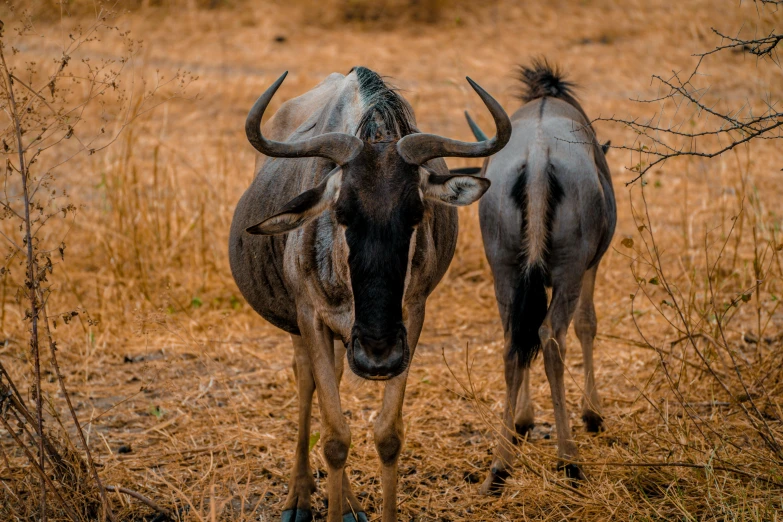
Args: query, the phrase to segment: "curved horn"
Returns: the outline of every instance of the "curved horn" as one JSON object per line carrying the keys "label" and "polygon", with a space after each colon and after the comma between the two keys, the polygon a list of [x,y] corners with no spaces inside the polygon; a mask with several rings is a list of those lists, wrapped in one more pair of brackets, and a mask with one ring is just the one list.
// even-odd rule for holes
{"label": "curved horn", "polygon": [[468,82],[480,97],[492,115],[497,129],[496,136],[485,141],[475,142],[464,142],[430,134],[419,133],[406,136],[399,141],[397,145],[398,151],[404,160],[411,164],[421,165],[427,161],[439,157],[479,157],[490,156],[503,148],[511,137],[511,123],[507,114],[496,100],[477,84],[467,77]]}
{"label": "curved horn", "polygon": [[478,125],[471,117],[467,111],[463,111],[465,116],[468,124],[477,141],[481,142],[489,140],[488,138],[481,128]]}
{"label": "curved horn", "polygon": [[308,157],[314,156],[328,158],[341,166],[347,163],[357,155],[363,146],[363,142],[358,138],[348,134],[337,132],[327,133],[302,141],[286,143],[269,140],[264,137],[260,129],[260,124],[264,113],[271,99],[288,74],[286,71],[260,96],[251,109],[247,117],[245,126],[246,136],[253,147],[266,156],[287,158]]}

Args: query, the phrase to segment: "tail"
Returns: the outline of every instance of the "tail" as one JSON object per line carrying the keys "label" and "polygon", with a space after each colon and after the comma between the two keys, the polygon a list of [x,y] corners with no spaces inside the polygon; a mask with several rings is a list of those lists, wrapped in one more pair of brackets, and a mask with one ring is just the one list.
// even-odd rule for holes
{"label": "tail", "polygon": [[520,174],[512,190],[512,198],[522,215],[523,241],[520,254],[522,267],[513,297],[511,313],[511,348],[517,355],[518,364],[526,369],[536,357],[540,349],[539,329],[545,320],[548,308],[547,287],[551,285],[549,266],[551,246],[551,232],[557,207],[563,198],[563,190],[555,175],[554,167],[549,160],[549,150],[531,154],[527,166]]}
{"label": "tail", "polygon": [[548,306],[548,300],[546,289],[548,275],[543,267],[535,266],[521,274],[512,302],[511,317],[511,349],[517,356],[517,364],[523,368],[528,368],[540,350],[540,340],[538,332],[546,317]]}

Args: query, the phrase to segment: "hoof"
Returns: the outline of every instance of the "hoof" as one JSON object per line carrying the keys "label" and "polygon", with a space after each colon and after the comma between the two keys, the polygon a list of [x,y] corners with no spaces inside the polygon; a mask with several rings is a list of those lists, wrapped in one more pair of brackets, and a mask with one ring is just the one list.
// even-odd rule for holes
{"label": "hoof", "polygon": [[585,480],[585,477],[581,470],[579,466],[575,464],[566,464],[560,463],[558,466],[558,470],[560,471],[564,470],[567,478],[574,482],[571,484],[575,487],[577,487],[578,483],[577,481],[581,481]]}
{"label": "hoof", "polygon": [[313,515],[309,509],[289,509],[282,512],[281,518],[281,522],[311,522],[313,519]]}
{"label": "hoof", "polygon": [[354,513],[348,513],[343,515],[342,522],[369,522],[365,512],[359,512],[354,515]]}
{"label": "hoof", "polygon": [[529,433],[535,428],[535,423],[525,423],[515,424],[515,429],[517,438],[517,442],[521,442],[525,437]]}
{"label": "hoof", "polygon": [[480,488],[479,492],[483,495],[499,495],[505,483],[510,474],[507,470],[491,470],[487,477]]}
{"label": "hoof", "polygon": [[587,432],[596,433],[604,431],[604,422],[602,417],[599,413],[589,410],[582,414],[582,418]]}

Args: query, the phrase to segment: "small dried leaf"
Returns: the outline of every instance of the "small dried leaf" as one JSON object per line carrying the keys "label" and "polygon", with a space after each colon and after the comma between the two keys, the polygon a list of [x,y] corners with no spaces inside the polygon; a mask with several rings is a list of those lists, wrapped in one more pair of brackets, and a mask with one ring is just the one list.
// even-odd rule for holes
{"label": "small dried leaf", "polygon": [[633,248],[634,244],[634,242],[632,238],[626,238],[621,241],[621,245],[627,248]]}
{"label": "small dried leaf", "polygon": [[309,450],[307,451],[312,451],[318,442],[320,438],[320,432],[316,431],[310,435],[309,442]]}

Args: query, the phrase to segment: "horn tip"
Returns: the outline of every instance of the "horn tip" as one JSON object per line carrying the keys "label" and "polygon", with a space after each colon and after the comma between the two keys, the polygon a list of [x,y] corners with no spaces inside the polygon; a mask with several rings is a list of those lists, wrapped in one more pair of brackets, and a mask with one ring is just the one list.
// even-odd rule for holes
{"label": "horn tip", "polygon": [[276,81],[275,84],[280,84],[284,81],[290,71],[286,70],[281,75]]}
{"label": "horn tip", "polygon": [[481,95],[481,93],[485,93],[486,91],[476,82],[470,78],[471,77],[466,76],[466,80],[477,93]]}

